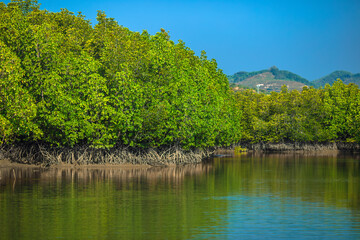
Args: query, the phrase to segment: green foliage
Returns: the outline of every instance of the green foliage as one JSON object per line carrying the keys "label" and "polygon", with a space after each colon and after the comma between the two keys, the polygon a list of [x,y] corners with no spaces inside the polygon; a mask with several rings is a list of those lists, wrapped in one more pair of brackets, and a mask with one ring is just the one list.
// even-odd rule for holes
{"label": "green foliage", "polygon": [[341,80],[337,80],[333,86],[328,85],[323,89],[319,89],[304,87],[302,92],[295,90],[289,92],[284,85],[280,93],[273,92],[269,95],[259,94],[253,91],[239,91],[236,96],[238,105],[243,113],[242,125],[243,129],[242,137],[242,141],[251,142],[287,142],[285,141],[312,142],[343,141],[354,142],[360,142],[360,123],[359,119],[360,109],[360,91],[357,85],[353,84],[345,85]]}
{"label": "green foliage", "polygon": [[59,146],[73,146],[77,144],[85,144],[98,148],[107,148],[118,145],[146,148],[152,148],[175,145],[187,149],[226,145],[236,142],[240,139],[240,125],[241,111],[236,107],[234,94],[229,88],[227,78],[217,66],[215,60],[208,60],[205,51],[198,57],[181,41],[177,44],[170,40],[169,34],[163,29],[155,35],[150,35],[145,31],[141,33],[133,32],[117,23],[114,19],[108,18],[104,12],[98,11],[97,22],[94,28],[80,13],[76,16],[70,11],[63,9],[57,13],[39,10],[37,1],[25,0],[21,1],[15,0],[7,5],[0,5],[1,80],[0,131],[2,142],[27,138],[30,142],[38,139]]}
{"label": "green foliage", "polygon": [[[355,84],[346,85],[340,81],[319,90],[305,87],[301,93],[283,86],[280,93],[258,94],[252,89],[242,90],[236,93],[230,90],[228,79],[218,67],[214,59],[209,60],[204,51],[198,56],[181,41],[174,43],[164,29],[155,34],[132,32],[99,10],[97,18],[98,23],[93,27],[80,12],[77,16],[65,9],[57,13],[39,10],[38,1],[24,0],[0,5],[0,144],[16,141],[42,141],[59,146],[72,146],[84,144],[97,148],[108,148],[118,145],[142,148],[159,148],[173,146],[189,149],[231,145],[241,140],[251,142],[310,141],[331,141],[336,140],[360,142],[360,98],[359,89]],[[275,77],[298,79],[290,73],[273,67],[269,70]],[[253,73],[238,73],[249,78]]]}
{"label": "green foliage", "polygon": [[8,5],[9,8],[16,8],[20,9],[23,14],[27,14],[33,11],[39,10],[40,5],[38,4],[37,0],[11,0],[11,1]]}
{"label": "green foliage", "polygon": [[244,71],[238,72],[233,75],[228,76],[230,84],[231,83],[237,83],[242,81],[248,78],[250,78],[259,74],[261,74],[269,71],[267,70],[260,70],[262,71],[246,72]]}
{"label": "green foliage", "polygon": [[234,149],[234,153],[236,154],[240,154],[248,151],[247,148],[243,148],[240,146],[236,146]]}
{"label": "green foliage", "polygon": [[300,76],[289,71],[284,70],[280,70],[276,67],[274,66],[270,68],[269,71],[274,75],[275,79],[285,79],[302,83],[306,85],[312,86],[313,84],[304,78],[303,78]]}
{"label": "green foliage", "polygon": [[19,58],[11,52],[9,48],[0,40],[0,145],[3,143],[12,141],[15,137],[27,137],[32,136],[35,140],[42,133],[33,122],[36,112],[36,106],[32,97],[27,90],[22,87],[23,77],[23,71],[21,68]]}

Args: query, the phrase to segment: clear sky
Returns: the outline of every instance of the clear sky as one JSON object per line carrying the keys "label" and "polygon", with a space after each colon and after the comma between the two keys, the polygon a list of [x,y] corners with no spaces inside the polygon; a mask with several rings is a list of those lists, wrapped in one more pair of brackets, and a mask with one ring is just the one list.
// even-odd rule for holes
{"label": "clear sky", "polygon": [[360,0],[241,0],[237,1],[223,0],[212,0],[208,1],[198,0],[171,1],[109,0],[64,0],[60,1],[48,0],[39,0],[42,9],[57,12],[61,8],[65,8],[76,13],[80,10],[95,25],[97,9],[105,11],[108,17],[113,17],[120,24],[134,31],[141,31],[145,29],[152,34],[157,33],[162,28],[170,32],[171,39],[176,42],[180,39],[184,41],[187,46],[199,54],[201,50],[205,50],[209,58],[215,58],[219,67],[227,74],[232,74],[239,71],[254,71],[269,68],[274,65],[283,70],[289,70],[311,80],[319,78],[336,70],[344,70],[356,73],[360,73]]}

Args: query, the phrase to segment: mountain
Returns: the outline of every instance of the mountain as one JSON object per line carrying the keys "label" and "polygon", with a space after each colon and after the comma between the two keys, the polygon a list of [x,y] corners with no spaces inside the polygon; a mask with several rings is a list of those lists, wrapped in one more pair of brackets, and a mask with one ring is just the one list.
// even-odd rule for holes
{"label": "mountain", "polygon": [[313,83],[300,76],[289,71],[284,70],[280,70],[275,66],[274,66],[267,70],[263,70],[252,72],[244,72],[244,71],[236,73],[233,75],[228,76],[229,82],[238,85],[254,88],[256,88],[256,85],[260,84],[260,89],[267,91],[275,91],[279,92],[281,90],[281,86],[287,85],[289,90],[295,89],[300,90],[305,86],[314,86]]}
{"label": "mountain", "polygon": [[316,80],[312,81],[312,82],[316,87],[325,86],[326,84],[330,84],[331,86],[339,77],[345,84],[354,83],[360,86],[360,73],[354,74],[350,73],[352,72],[342,71],[334,71],[334,72],[326,76]]}

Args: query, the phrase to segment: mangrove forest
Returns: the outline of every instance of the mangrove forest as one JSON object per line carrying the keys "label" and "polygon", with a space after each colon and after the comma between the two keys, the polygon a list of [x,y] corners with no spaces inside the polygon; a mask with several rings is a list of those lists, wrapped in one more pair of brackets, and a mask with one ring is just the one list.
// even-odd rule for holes
{"label": "mangrove forest", "polygon": [[198,56],[180,40],[174,43],[165,29],[151,36],[145,29],[142,33],[132,31],[121,25],[101,11],[97,12],[97,23],[93,24],[80,13],[76,14],[65,9],[58,12],[43,11],[36,0],[12,0],[9,4],[0,3],[0,146],[23,145],[31,143],[56,148],[74,149],[81,145],[95,150],[122,149],[169,149],[173,148],[191,151],[244,143],[275,142],[328,142],[335,141],[360,143],[360,89],[355,83],[346,85],[340,80],[323,88],[304,87],[302,91],[288,90],[285,85],[280,93],[257,93],[251,89],[235,92],[231,89],[226,75],[219,69],[215,60],[207,58],[205,50]]}

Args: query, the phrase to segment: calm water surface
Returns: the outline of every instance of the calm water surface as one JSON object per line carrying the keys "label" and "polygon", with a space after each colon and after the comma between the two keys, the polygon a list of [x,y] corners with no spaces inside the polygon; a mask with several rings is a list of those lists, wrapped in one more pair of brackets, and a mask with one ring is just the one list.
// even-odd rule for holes
{"label": "calm water surface", "polygon": [[180,167],[141,169],[54,169],[50,170],[14,168],[0,168],[0,239],[240,239],[360,239],[360,154],[340,154],[336,153],[321,155],[291,153],[293,154],[250,154],[226,158],[216,158],[207,163]]}

